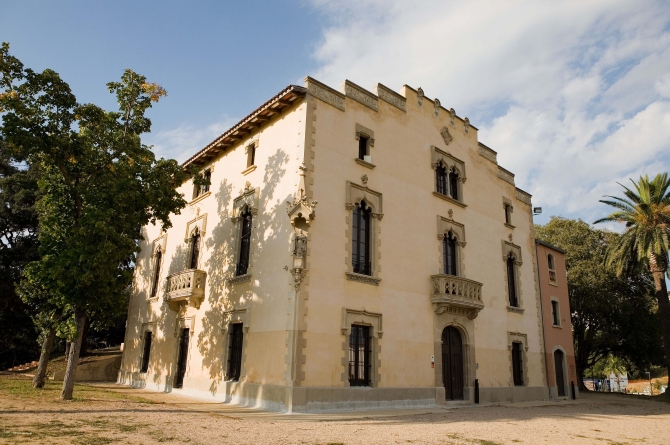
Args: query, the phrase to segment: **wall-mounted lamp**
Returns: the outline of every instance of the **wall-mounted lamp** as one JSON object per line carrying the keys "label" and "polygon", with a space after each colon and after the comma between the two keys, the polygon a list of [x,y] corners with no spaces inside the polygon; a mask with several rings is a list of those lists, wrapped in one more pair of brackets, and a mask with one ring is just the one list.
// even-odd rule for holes
{"label": "wall-mounted lamp", "polygon": [[542,213],[542,208],[540,207],[534,207],[533,210],[533,215],[538,215]]}

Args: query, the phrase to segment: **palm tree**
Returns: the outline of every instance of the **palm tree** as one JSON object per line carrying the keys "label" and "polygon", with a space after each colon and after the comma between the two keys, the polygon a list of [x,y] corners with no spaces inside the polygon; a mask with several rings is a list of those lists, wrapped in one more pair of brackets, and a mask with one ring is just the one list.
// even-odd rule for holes
{"label": "palm tree", "polygon": [[606,196],[612,200],[599,200],[602,202],[618,209],[605,218],[599,219],[595,223],[613,221],[625,224],[625,230],[607,250],[606,265],[614,270],[619,276],[638,270],[642,267],[647,268],[653,276],[662,328],[666,363],[670,371],[670,303],[664,275],[668,272],[668,260],[670,229],[670,181],[667,172],[656,176],[650,181],[648,176],[640,177],[638,182],[632,181],[634,189],[623,186],[625,198]]}

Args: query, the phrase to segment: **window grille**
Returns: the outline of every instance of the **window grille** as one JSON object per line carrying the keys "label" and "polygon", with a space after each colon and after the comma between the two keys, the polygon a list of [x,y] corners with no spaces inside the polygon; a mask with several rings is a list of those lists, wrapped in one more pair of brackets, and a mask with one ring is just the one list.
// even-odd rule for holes
{"label": "window grille", "polygon": [[449,173],[449,189],[450,195],[453,199],[457,200],[459,199],[458,190],[458,172],[454,169],[452,169]]}
{"label": "window grille", "polygon": [[370,330],[369,326],[352,325],[349,340],[349,380],[350,386],[370,386],[371,362],[371,347]]}
{"label": "window grille", "polygon": [[559,317],[559,313],[558,308],[559,310],[558,302],[556,301],[551,301],[552,313],[553,325],[558,326],[559,326],[560,322]]}
{"label": "window grille", "polygon": [[231,325],[229,345],[228,368],[227,376],[229,380],[238,381],[240,377],[241,370],[243,339],[243,323],[236,323]]}
{"label": "window grille", "polygon": [[446,168],[440,163],[435,169],[436,175],[436,191],[441,194],[447,195],[448,191],[448,176]]}
{"label": "window grille", "polygon": [[523,344],[519,342],[512,342],[512,354],[513,376],[514,386],[524,386],[523,375]]}
{"label": "window grille", "polygon": [[443,239],[443,254],[444,274],[450,275],[457,276],[457,265],[456,240],[453,233],[449,232]]}
{"label": "window grille", "polygon": [[370,216],[371,210],[363,200],[360,204],[356,205],[353,211],[352,236],[352,264],[353,272],[366,275],[372,275],[372,267],[370,255]]}
{"label": "window grille", "polygon": [[189,267],[191,269],[197,269],[200,249],[200,239],[201,237],[199,232],[196,228],[195,231],[191,238],[191,255]]}
{"label": "window grille", "polygon": [[514,256],[510,254],[507,259],[507,272],[508,292],[509,302],[510,306],[514,307],[518,307],[518,299],[516,281],[516,275],[515,271],[516,265]]}
{"label": "window grille", "polygon": [[148,370],[150,354],[152,339],[152,331],[146,331],[144,338],[144,345],[142,358],[142,362],[140,372],[145,374]]}
{"label": "window grille", "polygon": [[151,292],[151,298],[155,297],[158,289],[159,283],[162,254],[160,249],[156,252],[155,259],[154,274]]}
{"label": "window grille", "polygon": [[242,215],[242,227],[240,244],[240,248],[236,273],[237,276],[246,274],[249,266],[250,248],[251,243],[252,221],[252,213],[247,209]]}

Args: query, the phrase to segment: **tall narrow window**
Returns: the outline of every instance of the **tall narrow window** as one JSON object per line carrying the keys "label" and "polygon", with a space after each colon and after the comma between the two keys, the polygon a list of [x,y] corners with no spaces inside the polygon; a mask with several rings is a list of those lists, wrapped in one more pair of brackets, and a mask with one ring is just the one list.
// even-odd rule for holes
{"label": "tall narrow window", "polygon": [[552,315],[553,324],[554,326],[558,326],[560,325],[559,312],[559,305],[557,301],[553,300],[551,301]]}
{"label": "tall narrow window", "polygon": [[505,217],[505,223],[509,225],[511,225],[511,205],[507,204],[504,205]]}
{"label": "tall narrow window", "polygon": [[150,354],[152,339],[152,331],[146,331],[144,337],[144,343],[141,368],[139,373],[147,373],[148,369]]}
{"label": "tall narrow window", "polygon": [[552,254],[549,254],[547,258],[548,260],[549,278],[550,282],[556,283],[556,278],[555,263],[554,258]]}
{"label": "tall narrow window", "polygon": [[453,199],[457,200],[459,199],[458,188],[458,181],[459,177],[458,172],[454,169],[452,168],[449,173],[449,189],[450,195]]}
{"label": "tall narrow window", "polygon": [[208,169],[203,172],[203,177],[205,180],[206,184],[203,184],[199,186],[194,186],[194,195],[193,197],[194,199],[210,191],[211,173],[211,169]]}
{"label": "tall narrow window", "polygon": [[255,161],[256,143],[251,143],[247,148],[247,155],[248,153],[247,162],[247,167],[251,167],[251,166],[255,165]]}
{"label": "tall narrow window", "polygon": [[359,135],[359,149],[358,158],[362,160],[365,160],[366,155],[368,155],[368,144],[369,138],[361,135],[360,137]]}
{"label": "tall narrow window", "polygon": [[443,254],[444,274],[450,275],[457,276],[457,268],[456,263],[457,259],[456,246],[456,240],[452,232],[449,232],[443,239]]}
{"label": "tall narrow window", "polygon": [[161,263],[162,257],[162,253],[160,249],[158,249],[155,256],[154,273],[151,292],[151,298],[154,298],[156,296],[159,285],[160,273]]}
{"label": "tall narrow window", "polygon": [[229,380],[238,381],[240,377],[241,370],[243,339],[243,323],[236,323],[231,325],[230,332],[228,363],[228,370],[227,375]]}
{"label": "tall narrow window", "polygon": [[353,272],[366,275],[372,275],[372,268],[370,258],[370,215],[371,211],[364,201],[356,205],[353,211],[352,236],[352,262]]}
{"label": "tall narrow window", "polygon": [[201,237],[198,229],[196,228],[193,233],[191,240],[191,253],[189,267],[191,269],[198,269],[198,262],[200,250],[200,239]]}
{"label": "tall narrow window", "polygon": [[443,164],[439,163],[435,169],[436,177],[436,191],[441,194],[447,195],[448,189],[448,176],[447,171]]}
{"label": "tall narrow window", "polygon": [[352,325],[349,340],[349,380],[350,386],[370,386],[370,370],[371,360],[370,362],[371,351],[370,330],[369,326]]}
{"label": "tall narrow window", "polygon": [[516,268],[515,259],[511,252],[507,259],[507,272],[508,290],[509,302],[510,306],[514,307],[518,307],[518,301],[516,277],[515,268]]}
{"label": "tall narrow window", "polygon": [[524,386],[523,373],[523,344],[519,342],[512,342],[512,357],[513,379],[515,386]]}
{"label": "tall narrow window", "polygon": [[246,275],[249,265],[251,239],[252,225],[252,214],[249,209],[246,209],[244,213],[241,215],[242,221],[241,236],[236,274],[237,275]]}

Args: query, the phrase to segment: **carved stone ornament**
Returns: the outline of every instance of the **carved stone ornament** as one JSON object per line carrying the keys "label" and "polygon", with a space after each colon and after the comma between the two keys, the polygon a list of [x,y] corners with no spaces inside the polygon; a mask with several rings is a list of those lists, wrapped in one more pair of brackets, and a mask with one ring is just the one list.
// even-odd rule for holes
{"label": "carved stone ornament", "polygon": [[443,138],[446,145],[448,145],[453,141],[453,137],[451,136],[447,127],[445,126],[444,126],[441,131],[441,134]]}
{"label": "carved stone ornament", "polygon": [[371,210],[371,216],[380,220],[383,218],[382,203],[382,194],[373,190],[372,190],[365,185],[362,186],[347,180],[347,193],[345,205],[347,210],[351,210],[359,203],[364,200]]}
{"label": "carved stone ornament", "polygon": [[454,125],[455,123],[456,112],[455,112],[454,108],[450,108],[449,112],[450,116],[450,121],[451,125]]}
{"label": "carved stone ornament", "polygon": [[346,96],[376,111],[378,110],[378,97],[372,93],[359,86],[348,80],[345,80],[344,85],[344,91]]}
{"label": "carved stone ornament", "polygon": [[367,186],[368,178],[367,174],[364,174],[361,178],[362,183]]}
{"label": "carved stone ornament", "polygon": [[388,103],[405,112],[406,112],[406,99],[402,96],[389,88],[379,83],[378,83],[376,87],[377,96],[382,100]]}
{"label": "carved stone ornament", "polygon": [[234,199],[231,217],[231,222],[238,222],[245,208],[248,208],[249,210],[254,216],[258,214],[260,188],[253,188],[248,180],[244,188],[240,192],[239,196]]}
{"label": "carved stone ornament", "polygon": [[359,282],[367,284],[371,284],[377,286],[378,286],[382,279],[371,276],[350,272],[345,272],[347,280]]}
{"label": "carved stone ornament", "polygon": [[345,95],[312,78],[308,76],[305,79],[305,85],[309,94],[342,111],[345,111]]}
{"label": "carved stone ornament", "polygon": [[466,116],[464,119],[464,130],[466,134],[469,133],[470,123],[469,119]]}
{"label": "carved stone ornament", "polygon": [[230,278],[226,280],[226,283],[230,285],[234,285],[246,282],[250,282],[251,280],[251,274],[243,274],[245,275],[241,275]]}
{"label": "carved stone ornament", "polygon": [[286,201],[286,209],[292,225],[295,227],[295,221],[299,218],[303,218],[308,226],[315,217],[315,208],[318,203],[316,200],[309,200],[306,194],[305,178],[307,169],[303,163],[299,168],[300,179],[298,192],[297,192],[292,201]]}
{"label": "carved stone ornament", "polygon": [[457,243],[462,247],[466,246],[465,228],[464,225],[453,220],[450,213],[449,218],[445,218],[441,216],[437,216],[437,222],[438,226],[437,235],[439,240],[441,240],[451,232],[456,239]]}
{"label": "carved stone ornament", "polygon": [[424,96],[424,92],[422,88],[420,86],[417,91],[417,97],[418,105],[421,106],[422,106]]}
{"label": "carved stone ornament", "polygon": [[439,115],[441,104],[439,100],[440,99],[435,98],[434,101],[434,112],[435,116],[439,116]]}
{"label": "carved stone ornament", "polygon": [[295,291],[297,292],[300,290],[302,282],[306,278],[307,274],[307,270],[300,268],[292,268],[290,271],[293,278],[293,286]]}
{"label": "carved stone ornament", "polygon": [[307,250],[307,235],[305,235],[303,231],[299,231],[302,233],[296,235],[294,245],[294,249],[292,253],[295,258],[305,258]]}

